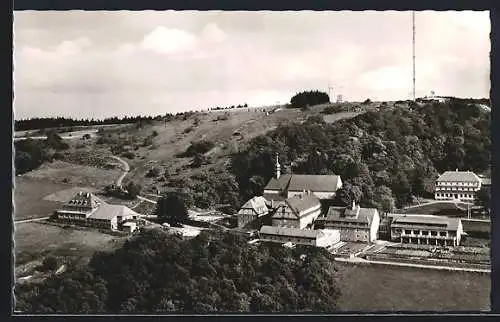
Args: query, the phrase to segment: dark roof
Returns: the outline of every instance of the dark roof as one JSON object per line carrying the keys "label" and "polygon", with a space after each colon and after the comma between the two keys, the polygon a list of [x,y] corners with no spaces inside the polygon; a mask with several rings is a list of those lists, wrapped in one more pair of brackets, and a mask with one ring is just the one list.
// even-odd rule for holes
{"label": "dark roof", "polygon": [[339,179],[339,176],[335,175],[305,175],[293,174],[288,187],[288,191],[298,191],[309,190],[315,192],[336,192]]}
{"label": "dark roof", "polygon": [[392,225],[410,225],[427,224],[431,224],[446,225],[446,228],[450,230],[457,230],[461,221],[459,218],[452,218],[440,216],[411,214],[407,215],[401,214],[394,214],[393,217]]}
{"label": "dark roof", "polygon": [[446,171],[438,177],[437,181],[440,182],[477,182],[481,180],[475,173],[468,171]]}
{"label": "dark roof", "polygon": [[290,181],[291,175],[289,174],[286,174],[282,175],[277,179],[274,177],[270,179],[270,180],[264,189],[265,190],[272,190],[285,191],[288,186]]}
{"label": "dark roof", "polygon": [[285,202],[296,214],[314,207],[321,206],[320,200],[315,196],[312,194],[306,194],[308,193],[304,194],[296,195],[285,200]]}
{"label": "dark roof", "polygon": [[99,207],[99,206],[102,202],[101,200],[96,197],[91,193],[83,192],[78,192],[74,197],[63,205],[64,209],[79,208],[84,208],[93,209]]}
{"label": "dark roof", "polygon": [[276,202],[284,202],[286,199],[286,197],[280,194],[263,194],[262,197],[266,199],[269,203],[272,200]]}
{"label": "dark roof", "polygon": [[317,230],[302,229],[285,227],[269,226],[262,226],[259,233],[262,234],[279,235],[284,236],[301,237],[314,239],[321,235],[321,231]]}
{"label": "dark roof", "polygon": [[349,207],[330,207],[326,216],[326,221],[351,222],[365,222],[370,226],[377,211],[377,209],[373,208],[363,208],[358,205],[356,207],[358,211],[357,216],[353,216],[353,210]]}

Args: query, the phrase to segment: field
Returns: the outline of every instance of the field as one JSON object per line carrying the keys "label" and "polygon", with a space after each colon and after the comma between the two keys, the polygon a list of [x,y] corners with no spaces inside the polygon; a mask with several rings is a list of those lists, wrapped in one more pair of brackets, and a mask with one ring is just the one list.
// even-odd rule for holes
{"label": "field", "polygon": [[34,261],[39,260],[49,255],[58,256],[67,256],[78,259],[85,260],[89,258],[95,251],[112,249],[119,246],[125,237],[118,237],[105,234],[94,231],[80,230],[69,228],[63,228],[42,223],[35,222],[15,224],[14,242],[15,241],[14,251],[16,258],[16,265],[22,265]]}
{"label": "field", "polygon": [[[403,210],[402,213],[413,214],[426,214],[431,215],[441,211],[452,211],[456,212],[456,216],[462,216],[466,215],[466,211],[464,211],[460,208],[466,209],[467,205],[459,202],[456,204],[452,202],[432,202],[427,204],[423,204],[419,206],[416,206],[409,208]],[[447,214],[449,217],[452,214]],[[460,207],[458,209],[457,205]]]}
{"label": "field", "polygon": [[14,216],[16,220],[20,220],[46,216],[51,214],[61,204],[58,202],[44,199],[47,195],[66,189],[71,188],[71,186],[64,184],[59,184],[20,177],[16,177],[15,183],[14,198],[15,209]]}
{"label": "field", "polygon": [[121,172],[119,169],[113,169],[107,170],[95,167],[70,163],[62,161],[55,161],[51,163],[45,163],[39,168],[23,175],[23,177],[31,178],[53,183],[67,183],[76,186],[74,185],[100,188],[113,183],[119,176]]}
{"label": "field", "polygon": [[339,306],[342,311],[474,311],[481,310],[486,311],[490,309],[490,284],[491,280],[489,274],[440,271],[436,270],[393,267],[382,265],[347,264],[341,263],[339,267],[342,274],[341,285],[343,294],[340,300]]}

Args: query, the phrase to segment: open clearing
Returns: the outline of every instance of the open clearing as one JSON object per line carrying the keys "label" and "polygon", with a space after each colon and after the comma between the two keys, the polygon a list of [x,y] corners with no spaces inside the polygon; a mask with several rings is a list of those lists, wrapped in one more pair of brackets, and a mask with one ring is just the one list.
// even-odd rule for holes
{"label": "open clearing", "polygon": [[14,248],[16,259],[16,265],[21,265],[33,261],[39,260],[49,255],[58,256],[67,256],[85,260],[89,259],[94,252],[98,250],[104,251],[117,248],[127,237],[119,237],[88,230],[81,230],[70,228],[65,228],[37,222],[16,225],[15,226],[14,240],[15,244]]}
{"label": "open clearing", "polygon": [[22,177],[16,177],[15,183],[14,200],[15,209],[14,214],[15,220],[21,220],[48,216],[61,204],[54,200],[49,200],[45,199],[49,194],[71,188],[68,184],[59,184]]}
{"label": "open clearing", "polygon": [[108,170],[84,165],[79,165],[62,161],[56,161],[44,164],[39,168],[23,175],[23,177],[27,177],[54,183],[67,183],[76,186],[74,185],[100,188],[113,183],[120,176],[121,172],[119,169],[112,169]]}
{"label": "open clearing", "polygon": [[486,311],[490,310],[490,286],[491,280],[489,274],[441,271],[435,270],[400,267],[393,267],[382,265],[356,264],[339,264],[340,270],[342,274],[341,285],[343,293],[339,302],[339,308],[343,311],[474,311]]}

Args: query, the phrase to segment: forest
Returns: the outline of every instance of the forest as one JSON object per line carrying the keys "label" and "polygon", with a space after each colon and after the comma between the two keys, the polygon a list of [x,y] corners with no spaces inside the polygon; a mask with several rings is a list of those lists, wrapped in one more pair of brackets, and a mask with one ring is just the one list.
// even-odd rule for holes
{"label": "forest", "polygon": [[195,238],[187,240],[166,233],[160,230],[148,230],[124,243],[123,247],[109,253],[99,252],[94,255],[87,266],[75,266],[60,275],[53,275],[40,284],[16,285],[16,309],[26,312],[37,313],[141,313],[168,312],[197,313],[221,312],[335,312],[340,294],[338,283],[339,275],[338,270],[326,251],[314,248],[298,247],[292,250],[278,245],[263,245],[249,247],[241,237],[227,233],[217,232],[210,233],[204,232]]}
{"label": "forest", "polygon": [[328,94],[316,90],[312,91],[305,91],[298,93],[291,98],[289,106],[291,108],[306,108],[310,106],[326,103],[329,103],[330,101]]}
{"label": "forest", "polygon": [[434,182],[439,173],[449,170],[469,170],[478,173],[489,173],[491,144],[490,137],[491,120],[489,114],[463,100],[452,100],[446,103],[435,103],[424,105],[417,105],[411,110],[398,108],[375,112],[368,112],[349,120],[344,120],[328,125],[319,117],[310,118],[303,124],[294,123],[282,125],[267,135],[258,137],[252,140],[247,149],[233,156],[231,171],[236,177],[242,199],[247,200],[252,196],[261,194],[264,186],[274,174],[274,154],[279,152],[280,162],[284,171],[307,174],[336,174],[341,176],[345,186],[338,191],[337,202],[348,205],[353,199],[359,201],[362,206],[379,208],[385,212],[412,202],[414,196],[432,197]]}

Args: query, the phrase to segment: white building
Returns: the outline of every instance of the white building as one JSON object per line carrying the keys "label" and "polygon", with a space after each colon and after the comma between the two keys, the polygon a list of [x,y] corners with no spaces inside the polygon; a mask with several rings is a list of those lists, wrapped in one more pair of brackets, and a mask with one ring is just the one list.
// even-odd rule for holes
{"label": "white building", "polygon": [[320,247],[327,247],[335,244],[340,241],[340,232],[337,230],[315,230],[291,228],[287,227],[266,226],[262,226],[259,232],[259,240],[281,243],[290,243],[313,246]]}
{"label": "white building", "polygon": [[321,214],[321,204],[318,198],[310,192],[306,192],[299,195],[295,195],[287,199],[275,209],[275,212],[272,216],[272,226],[288,227],[302,229],[312,224],[315,219]]}
{"label": "white building", "polygon": [[421,244],[428,245],[453,246],[458,246],[461,240],[461,236],[464,234],[461,219],[457,218],[451,218],[439,216],[425,215],[410,215],[390,214],[391,220],[390,226],[391,236],[391,240],[403,243]]}
{"label": "white building", "polygon": [[79,193],[55,212],[55,217],[60,221],[71,224],[115,231],[116,230],[120,230],[122,224],[129,220],[133,220],[138,218],[139,214],[125,206],[121,205],[114,205],[108,204],[90,193],[79,192]]}
{"label": "white building", "polygon": [[440,175],[436,181],[435,188],[435,200],[459,200],[467,202],[473,202],[477,191],[481,190],[482,180],[475,173],[468,171],[457,171],[447,171]]}
{"label": "white building", "polygon": [[305,191],[311,191],[318,199],[334,199],[337,190],[342,187],[342,181],[339,175],[311,175],[289,174],[281,175],[281,167],[279,163],[278,156],[276,156],[275,177],[272,177],[264,189],[264,196],[268,201],[272,200],[281,201],[285,198],[289,198],[301,194]]}
{"label": "white building", "polygon": [[377,238],[380,222],[380,217],[377,209],[373,208],[362,208],[354,203],[349,207],[330,207],[327,214],[317,219],[315,223],[315,227],[320,227],[328,229],[336,229],[340,230],[340,236],[342,241],[359,242],[374,242]]}

